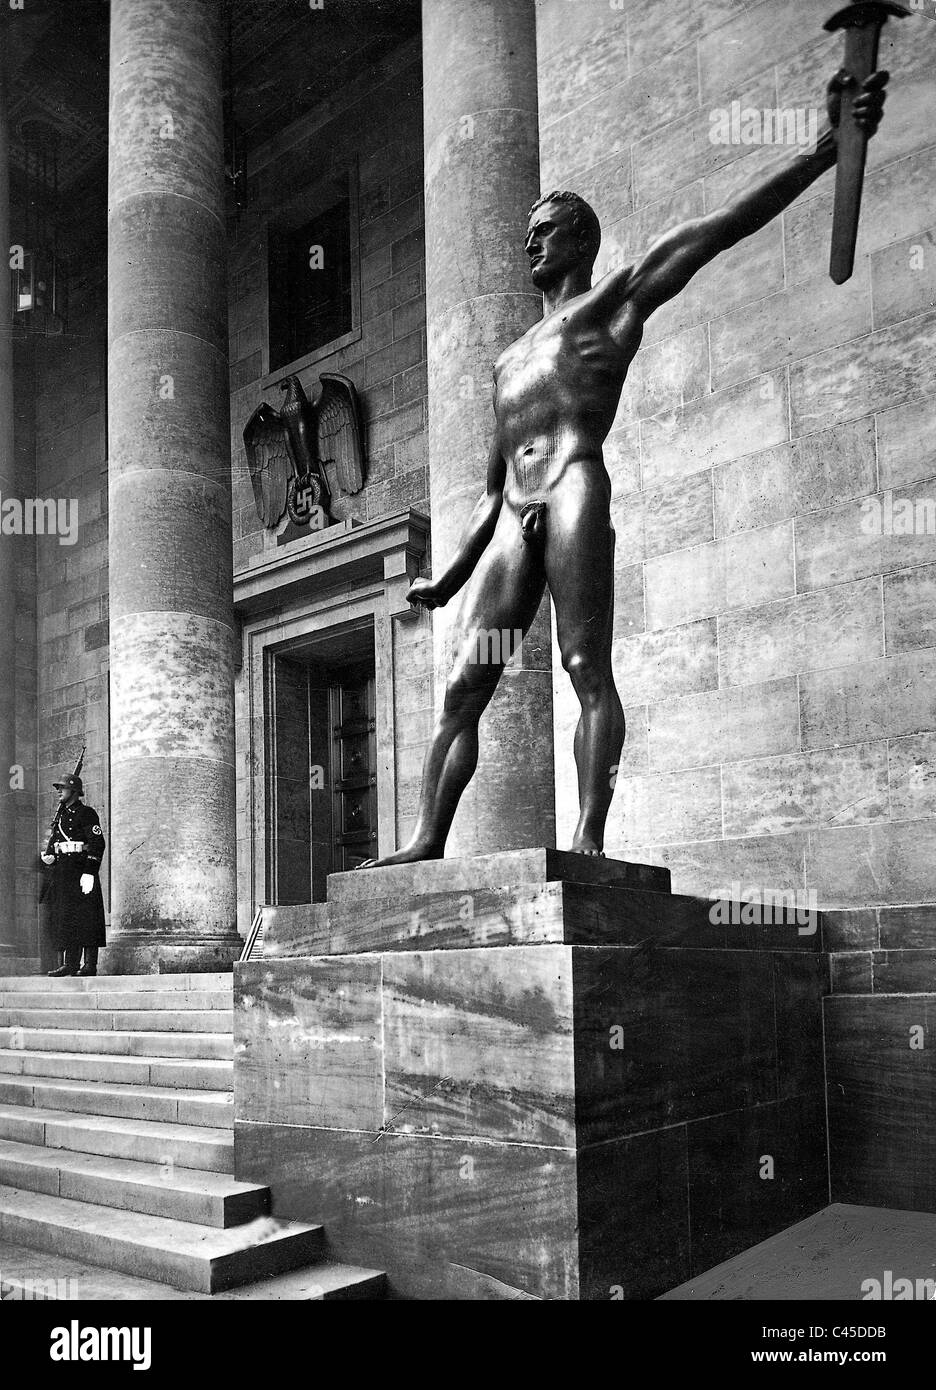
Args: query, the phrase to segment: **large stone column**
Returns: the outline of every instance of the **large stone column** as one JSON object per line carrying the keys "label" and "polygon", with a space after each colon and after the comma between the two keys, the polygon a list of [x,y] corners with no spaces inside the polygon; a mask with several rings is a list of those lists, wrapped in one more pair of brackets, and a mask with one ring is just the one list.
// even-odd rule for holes
{"label": "large stone column", "polygon": [[[433,566],[438,570],[453,553],[472,508],[483,490],[492,425],[491,370],[496,355],[542,315],[542,298],[533,288],[522,247],[529,207],[539,190],[535,25],[534,0],[423,0],[427,320],[429,371],[429,435]],[[446,854],[473,854],[555,843],[549,607],[545,602],[523,649],[523,671],[505,676],[481,724],[481,753],[478,773],[461,802]],[[434,614],[437,707],[441,700],[450,662],[448,634],[458,601]]]}
{"label": "large stone column", "polygon": [[[15,614],[16,610],[15,537],[0,535],[0,946],[11,946],[17,943],[17,926],[14,915],[16,794],[10,787],[10,767],[23,759],[16,756],[15,738]],[[0,281],[0,494],[4,498],[16,495],[13,414],[13,362],[9,262],[11,238],[9,194],[9,132],[7,118],[7,91],[4,34],[7,16],[0,18],[0,110]]]}
{"label": "large stone column", "polygon": [[111,0],[109,223],[109,409],[112,944],[105,956],[107,970],[210,969],[224,965],[236,950],[232,559],[223,169],[221,0]]}

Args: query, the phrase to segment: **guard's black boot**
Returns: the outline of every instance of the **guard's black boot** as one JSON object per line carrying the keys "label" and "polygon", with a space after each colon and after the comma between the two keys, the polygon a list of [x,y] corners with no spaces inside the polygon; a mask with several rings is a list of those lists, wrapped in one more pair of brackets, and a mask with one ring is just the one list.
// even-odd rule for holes
{"label": "guard's black boot", "polygon": [[84,961],[82,967],[76,972],[80,977],[92,977],[97,975],[97,969],[98,947],[84,947]]}
{"label": "guard's black boot", "polygon": [[58,968],[49,972],[48,975],[53,978],[77,975],[81,954],[80,950],[66,950],[63,954],[63,964]]}

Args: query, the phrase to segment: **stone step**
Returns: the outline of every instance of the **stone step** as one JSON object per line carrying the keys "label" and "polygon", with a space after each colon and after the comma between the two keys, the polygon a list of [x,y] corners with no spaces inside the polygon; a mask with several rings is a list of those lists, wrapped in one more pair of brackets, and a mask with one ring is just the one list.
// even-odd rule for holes
{"label": "stone step", "polygon": [[98,1115],[116,1116],[231,1130],[233,1126],[233,1093],[229,1090],[207,1091],[179,1089],[169,1086],[149,1086],[114,1082],[107,1084],[78,1080],[15,1076],[10,1077],[0,1073],[0,1102],[23,1107],[40,1107]]}
{"label": "stone step", "polygon": [[189,974],[106,975],[92,977],[0,976],[0,993],[28,991],[105,991],[112,990],[136,993],[143,991],[230,991],[233,987],[233,973],[194,973]]}
{"label": "stone step", "polygon": [[234,1091],[234,1060],[207,1058],[173,1058],[169,1056],[96,1056],[87,1052],[24,1052],[8,1048],[0,1053],[0,1076],[29,1076],[87,1081],[119,1081],[130,1086],[170,1086],[195,1091]]}
{"label": "stone step", "polygon": [[[585,883],[551,880],[541,883],[478,887],[469,892],[424,891],[414,898],[384,899],[377,894],[337,902],[287,905],[269,909],[263,943],[263,959],[379,952],[558,944],[593,946],[697,946],[701,948],[747,949],[776,944],[776,948],[819,951],[822,914],[798,908],[792,889],[785,906],[776,903],[761,912],[762,921],[747,922],[743,915],[747,904],[653,891],[610,883]],[[248,967],[239,965],[235,975],[235,995]]]}
{"label": "stone step", "polygon": [[31,1076],[172,1087],[202,1090],[233,1090],[233,1061],[225,1059],[204,1059],[148,1057],[128,1057],[118,1055],[46,1051],[29,1053],[19,1049],[0,1050],[0,1075]]}
{"label": "stone step", "polygon": [[175,1033],[159,1031],[124,1031],[95,1029],[31,1028],[18,1027],[0,1027],[0,1049],[16,1051],[66,1051],[151,1057],[178,1057],[227,1060],[233,1058],[233,1039],[230,1033]]}
{"label": "stone step", "polygon": [[106,1116],[78,1115],[64,1111],[0,1104],[0,1138],[57,1149],[75,1150],[86,1153],[136,1159],[160,1164],[168,1170],[174,1165],[225,1173],[233,1173],[233,1134],[217,1129]]}
{"label": "stone step", "polygon": [[0,1243],[0,1297],[16,1300],[95,1301],[169,1301],[173,1300],[322,1301],[379,1300],[385,1296],[385,1275],[378,1271],[325,1261],[215,1295],[180,1290],[156,1282],[106,1270],[83,1262],[18,1245]]}
{"label": "stone step", "polygon": [[169,1168],[142,1161],[56,1149],[9,1140],[0,1140],[0,1185],[209,1226],[227,1228],[269,1213],[270,1189],[260,1185],[237,1182],[231,1175],[174,1166]]}
{"label": "stone step", "polygon": [[128,1010],[113,1012],[99,1008],[78,1010],[68,1009],[0,1008],[0,1027],[15,1027],[41,1029],[135,1031],[233,1033],[233,1009],[194,1010],[185,1008],[162,1010]]}
{"label": "stone step", "polygon": [[33,991],[18,991],[0,992],[0,1009],[44,1009],[93,1011],[98,1010],[124,1011],[131,1010],[230,1010],[233,1006],[233,989],[184,993],[176,990],[154,991],[113,990],[99,991],[73,989],[65,990],[45,990],[40,988]]}
{"label": "stone step", "polygon": [[318,1259],[322,1249],[323,1228],[264,1216],[230,1229],[221,1229],[3,1186],[0,1190],[0,1243],[30,1247],[186,1290],[213,1293],[295,1269]]}

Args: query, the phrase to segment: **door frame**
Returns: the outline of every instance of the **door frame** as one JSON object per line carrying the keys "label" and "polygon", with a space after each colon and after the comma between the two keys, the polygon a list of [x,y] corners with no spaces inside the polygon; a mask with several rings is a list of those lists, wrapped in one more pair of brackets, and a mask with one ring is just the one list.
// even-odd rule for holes
{"label": "door frame", "polygon": [[269,901],[266,848],[268,761],[265,715],[267,653],[283,652],[310,635],[324,641],[368,622],[373,624],[376,702],[378,846],[381,856],[397,849],[397,799],[395,741],[395,686],[401,667],[401,630],[430,620],[406,604],[405,592],[424,566],[429,536],[429,518],[410,509],[373,523],[342,523],[280,548],[277,556],[261,555],[256,563],[235,577],[235,606],[242,623],[242,666],[235,685],[236,724],[238,927],[247,932],[256,907]]}

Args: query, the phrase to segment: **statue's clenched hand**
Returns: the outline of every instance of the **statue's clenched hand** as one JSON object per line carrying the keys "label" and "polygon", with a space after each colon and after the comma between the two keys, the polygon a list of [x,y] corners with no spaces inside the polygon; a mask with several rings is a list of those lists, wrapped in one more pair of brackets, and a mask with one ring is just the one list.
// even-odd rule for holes
{"label": "statue's clenched hand", "polygon": [[[889,80],[889,73],[882,70],[871,75],[861,84],[858,92],[854,97],[852,107],[855,123],[869,139],[874,135],[882,118],[884,104],[886,97],[885,88]],[[827,87],[827,109],[831,125],[836,132],[840,122],[842,92],[858,85],[844,67],[834,74]]]}
{"label": "statue's clenched hand", "polygon": [[429,610],[443,606],[448,602],[451,595],[441,588],[439,584],[427,578],[417,578],[411,586],[406,595],[407,600],[412,606]]}

